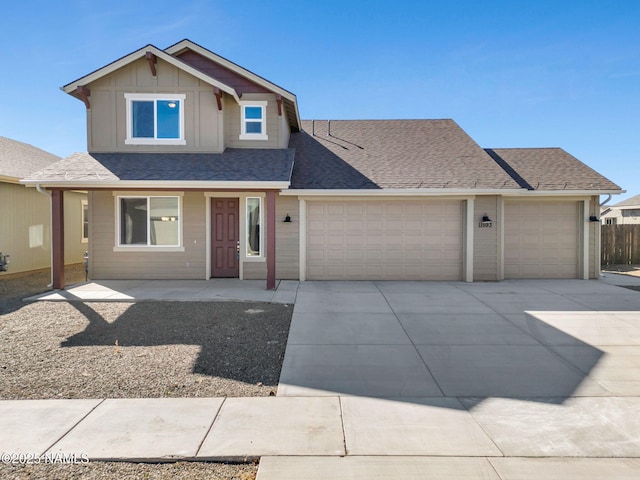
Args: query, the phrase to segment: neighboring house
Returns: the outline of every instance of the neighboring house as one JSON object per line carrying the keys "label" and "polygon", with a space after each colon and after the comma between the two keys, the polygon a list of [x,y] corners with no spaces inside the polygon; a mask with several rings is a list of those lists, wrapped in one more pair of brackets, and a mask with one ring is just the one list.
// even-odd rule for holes
{"label": "neighboring house", "polygon": [[[87,153],[77,153],[29,176],[23,183],[52,190],[54,222],[58,219],[69,189],[89,190],[89,276],[95,279],[204,279],[226,277],[267,280],[267,288],[274,288],[277,279],[499,280],[505,278],[597,278],[599,271],[599,222],[589,221],[599,213],[599,195],[621,193],[620,188],[561,149],[482,149],[452,120],[426,120],[300,121],[296,96],[288,91],[186,39],[164,50],[148,45],[63,87],[64,91],[82,101],[87,109]],[[60,256],[62,240],[54,238],[55,252],[54,286],[63,287]]]}
{"label": "neighboring house", "polygon": [[[51,267],[51,209],[50,200],[47,195],[20,184],[19,180],[58,161],[59,157],[30,145],[0,136],[0,253],[10,256],[6,272],[0,272],[0,277],[17,273],[47,268]],[[65,224],[65,256],[67,264],[82,263],[84,253],[87,249],[86,229],[83,225],[83,210],[86,214],[87,193],[69,192],[64,212]]]}
{"label": "neighboring house", "polygon": [[603,225],[617,225],[640,224],[640,195],[637,195],[628,199],[615,204],[611,206],[605,206],[601,208],[601,220]]}

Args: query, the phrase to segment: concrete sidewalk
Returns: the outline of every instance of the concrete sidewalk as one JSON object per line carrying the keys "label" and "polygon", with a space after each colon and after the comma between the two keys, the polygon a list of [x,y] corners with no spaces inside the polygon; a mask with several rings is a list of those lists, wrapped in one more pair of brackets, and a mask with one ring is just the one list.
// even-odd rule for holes
{"label": "concrete sidewalk", "polygon": [[328,396],[311,397],[65,400],[0,401],[0,452],[12,454],[86,456],[92,460],[113,460],[139,462],[226,460],[243,461],[262,457],[258,479],[394,478],[511,479],[637,479],[640,472],[640,424],[637,413],[640,407],[637,398],[592,398],[581,401],[568,400],[561,410],[552,405],[496,401],[477,409],[469,407],[474,403],[452,398],[402,400]]}

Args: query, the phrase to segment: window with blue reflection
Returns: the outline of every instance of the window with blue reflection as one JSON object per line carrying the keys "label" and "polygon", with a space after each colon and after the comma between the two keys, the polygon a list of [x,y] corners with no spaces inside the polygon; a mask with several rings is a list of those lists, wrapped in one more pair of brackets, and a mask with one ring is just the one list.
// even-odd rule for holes
{"label": "window with blue reflection", "polygon": [[154,138],[154,101],[132,101],[132,136],[135,138]]}
{"label": "window with blue reflection", "polygon": [[180,138],[180,102],[176,100],[158,100],[156,105],[157,111],[157,138],[163,138],[176,139]]}

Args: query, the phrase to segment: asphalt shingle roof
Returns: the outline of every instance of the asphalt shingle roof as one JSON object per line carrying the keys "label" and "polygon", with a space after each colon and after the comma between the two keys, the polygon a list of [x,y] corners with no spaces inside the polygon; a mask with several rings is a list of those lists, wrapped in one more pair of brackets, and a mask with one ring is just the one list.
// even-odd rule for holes
{"label": "asphalt shingle roof", "polygon": [[640,206],[640,195],[637,195],[630,198],[615,204],[611,206],[615,207],[631,207]]}
{"label": "asphalt shingle roof", "polygon": [[286,182],[290,180],[295,151],[289,149],[227,149],[224,153],[214,154],[127,153],[76,153],[29,176],[29,180],[58,181],[103,181],[108,184],[118,180],[128,181],[269,181]]}
{"label": "asphalt shingle roof", "polygon": [[290,147],[297,151],[291,188],[304,189],[430,188],[487,189],[517,189],[522,188],[501,168],[452,120],[334,120],[329,123],[325,121],[302,121],[304,131],[291,134]]}
{"label": "asphalt shingle roof", "polygon": [[28,144],[0,136],[0,175],[13,178],[20,179],[49,165],[60,160],[60,157]]}
{"label": "asphalt shingle roof", "polygon": [[496,149],[487,149],[487,152],[495,158],[497,163],[504,162],[504,167],[517,173],[517,177],[523,187],[533,190],[620,190],[620,187],[560,148],[500,148]]}

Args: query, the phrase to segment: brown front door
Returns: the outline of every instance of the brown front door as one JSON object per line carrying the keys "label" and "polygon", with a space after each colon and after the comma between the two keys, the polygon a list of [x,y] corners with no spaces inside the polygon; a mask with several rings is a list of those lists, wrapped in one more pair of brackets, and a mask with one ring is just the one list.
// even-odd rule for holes
{"label": "brown front door", "polygon": [[212,260],[211,271],[212,277],[216,277],[235,278],[239,277],[238,242],[239,242],[239,198],[212,198],[211,213],[211,217]]}

